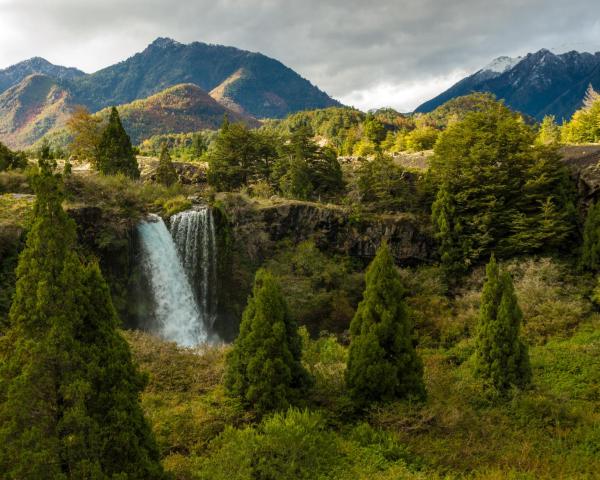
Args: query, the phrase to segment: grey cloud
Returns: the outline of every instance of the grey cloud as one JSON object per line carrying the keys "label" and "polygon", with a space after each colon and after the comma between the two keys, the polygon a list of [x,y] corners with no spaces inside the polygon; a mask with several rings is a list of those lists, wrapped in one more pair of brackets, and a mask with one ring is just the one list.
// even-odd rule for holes
{"label": "grey cloud", "polygon": [[[522,54],[539,49],[572,45],[581,50],[600,50],[600,16],[593,0],[454,0],[380,0],[369,2],[362,0],[211,0],[105,0],[101,2],[82,0],[0,0],[0,40],[4,46],[0,54],[0,65],[4,66],[34,55],[44,56],[53,61],[93,70],[122,59],[140,50],[156,36],[169,36],[183,42],[198,41],[225,44],[264,53],[280,60],[306,77],[335,97],[342,98],[353,92],[372,89],[381,84],[404,85],[440,77],[458,69],[467,72],[474,71],[496,56]],[[17,32],[14,43],[2,36],[2,31]]]}

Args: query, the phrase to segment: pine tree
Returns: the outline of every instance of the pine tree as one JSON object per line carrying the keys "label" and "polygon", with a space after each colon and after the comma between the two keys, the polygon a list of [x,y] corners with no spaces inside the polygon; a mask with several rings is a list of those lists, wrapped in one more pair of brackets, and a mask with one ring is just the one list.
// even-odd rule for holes
{"label": "pine tree", "polygon": [[156,181],[166,186],[170,186],[178,181],[178,176],[170,157],[167,145],[163,144],[160,155],[159,162],[156,172]]}
{"label": "pine tree", "polygon": [[96,163],[97,169],[102,173],[106,175],[114,175],[120,173],[135,179],[140,176],[136,157],[133,150],[130,139],[122,125],[117,109],[114,106],[111,111],[107,126],[104,128],[98,144]]}
{"label": "pine tree", "polygon": [[62,209],[63,192],[60,177],[52,173],[49,163],[42,157],[39,162],[41,173],[33,179],[36,195],[34,219],[18,263],[16,291],[9,315],[8,329],[0,339],[0,468],[5,479],[138,479],[159,479],[164,477],[150,429],[144,419],[138,397],[146,381],[134,366],[128,346],[117,330],[118,320],[105,282],[96,263],[84,264],[77,252],[75,224]]}
{"label": "pine tree", "polygon": [[507,272],[501,273],[493,254],[486,268],[486,280],[483,288],[477,333],[475,359],[475,374],[484,381],[485,386],[501,394],[505,393],[513,387],[525,387],[531,382],[531,373],[527,348],[520,339],[519,334],[522,318],[522,314],[515,294],[511,276]]}
{"label": "pine tree", "polygon": [[239,398],[245,406],[253,409],[260,415],[270,411],[284,409],[299,400],[301,394],[309,384],[309,377],[301,363],[301,341],[296,324],[292,319],[280,288],[271,273],[260,269],[256,274],[253,293],[243,314],[239,335],[227,360],[226,387],[231,396]]}
{"label": "pine tree", "polygon": [[584,228],[582,253],[580,261],[581,268],[596,272],[600,270],[600,202],[596,202],[589,207],[586,218]]}
{"label": "pine tree", "polygon": [[422,398],[425,394],[422,363],[414,348],[414,331],[403,300],[404,292],[388,246],[383,244],[366,272],[366,287],[362,300],[350,325],[351,341],[346,376],[346,381],[351,397],[361,407],[372,402],[385,401],[412,396]]}

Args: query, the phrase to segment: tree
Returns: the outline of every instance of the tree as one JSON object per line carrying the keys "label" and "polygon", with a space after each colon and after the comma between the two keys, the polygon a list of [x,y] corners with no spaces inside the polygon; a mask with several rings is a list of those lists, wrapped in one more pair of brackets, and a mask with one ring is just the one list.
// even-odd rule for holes
{"label": "tree", "polygon": [[561,135],[563,141],[573,143],[592,143],[600,141],[600,96],[590,84],[587,91],[584,99],[582,108],[575,112],[570,122],[563,124]]}
{"label": "tree", "polygon": [[549,145],[559,143],[561,135],[560,132],[560,127],[556,123],[555,116],[551,115],[546,115],[543,119],[541,123],[539,132],[537,137],[536,142],[541,145]]}
{"label": "tree", "polygon": [[[572,181],[561,162],[555,146],[543,146],[533,147],[534,133],[519,117],[497,101],[485,110],[468,113],[463,120],[450,126],[440,136],[436,144],[429,174],[429,181],[439,186],[432,208],[432,221],[443,265],[450,278],[455,278],[495,250],[501,256],[536,251],[542,249],[551,250],[561,248],[573,230],[574,191]],[[557,237],[551,232],[555,229],[558,233]]]}
{"label": "tree", "polygon": [[372,113],[368,113],[364,122],[363,127],[364,136],[371,142],[377,146],[385,139],[386,135],[385,127]]}
{"label": "tree", "polygon": [[583,102],[583,108],[588,110],[594,107],[596,103],[600,101],[600,94],[594,89],[592,84],[589,84],[584,97]]}
{"label": "tree", "polygon": [[429,150],[433,148],[440,132],[431,126],[424,125],[413,130],[406,135],[404,139],[406,149],[410,151],[416,152],[425,150]]}
{"label": "tree", "polygon": [[210,184],[219,190],[228,191],[235,190],[256,180],[268,180],[270,166],[276,157],[276,151],[273,144],[264,140],[261,135],[250,130],[245,125],[238,123],[231,124],[225,122],[214,142],[214,147],[210,150],[208,159],[209,165],[208,180]]}
{"label": "tree", "polygon": [[581,267],[591,271],[596,271],[600,270],[600,202],[596,202],[590,206],[587,212],[584,228],[583,237],[583,244],[580,262]]}
{"label": "tree", "polygon": [[139,178],[140,174],[136,157],[133,150],[130,139],[122,125],[117,109],[112,107],[108,122],[102,133],[98,146],[98,150],[96,166],[99,171],[106,175],[114,175],[120,173],[135,179]]}
{"label": "tree", "polygon": [[20,152],[14,152],[0,142],[0,171],[25,168],[27,165],[27,159],[24,153]]}
{"label": "tree", "polygon": [[96,262],[84,263],[77,252],[75,224],[62,209],[63,187],[60,177],[52,173],[51,163],[40,157],[40,172],[32,181],[36,194],[33,222],[18,263],[16,291],[10,311],[8,328],[0,340],[0,468],[5,479],[33,478],[38,479],[160,479],[164,477],[157,449],[139,403],[139,395],[145,384],[145,379],[134,366],[128,345],[118,332],[118,321],[107,286]]}
{"label": "tree", "polygon": [[403,300],[404,292],[388,246],[384,243],[378,250],[377,255],[368,268],[366,274],[366,289],[350,326],[351,340],[346,376],[347,387],[353,400],[360,406],[379,401],[388,401],[399,398],[414,397],[423,398],[425,394],[423,379],[423,365],[415,350],[413,326],[410,320]]}
{"label": "tree", "polygon": [[227,359],[226,386],[230,395],[239,398],[245,406],[253,409],[260,415],[273,410],[281,410],[298,401],[309,384],[309,377],[301,363],[301,339],[298,333],[297,324],[293,321],[279,286],[271,273],[260,269],[256,274],[252,296],[243,314],[239,335]]}
{"label": "tree", "polygon": [[330,197],[335,195],[345,188],[341,167],[334,151],[326,147],[321,147],[312,140],[312,133],[308,127],[300,127],[293,131],[286,143],[280,147],[280,157],[273,167],[272,180],[278,185],[281,192],[287,197],[301,199],[320,198],[321,196]]}
{"label": "tree", "polygon": [[167,145],[163,144],[160,155],[159,162],[156,172],[156,181],[166,186],[170,186],[178,181],[178,176],[170,157]]}
{"label": "tree", "polygon": [[373,160],[366,162],[358,168],[357,185],[361,204],[368,205],[379,211],[409,211],[416,205],[416,194],[414,186],[414,176],[405,171],[402,167],[394,163],[391,157],[379,153]]}
{"label": "tree", "polygon": [[499,393],[504,394],[513,387],[525,388],[531,381],[531,372],[527,347],[521,340],[519,336],[522,314],[518,304],[510,274],[506,272],[501,274],[493,254],[486,268],[486,279],[483,289],[477,331],[475,358],[475,374],[484,381],[486,388],[492,389]]}
{"label": "tree", "polygon": [[75,158],[81,161],[88,160],[95,164],[97,163],[98,149],[102,135],[101,120],[99,117],[92,116],[85,106],[77,106],[74,110],[67,122],[66,126],[72,138],[69,148],[70,154]]}

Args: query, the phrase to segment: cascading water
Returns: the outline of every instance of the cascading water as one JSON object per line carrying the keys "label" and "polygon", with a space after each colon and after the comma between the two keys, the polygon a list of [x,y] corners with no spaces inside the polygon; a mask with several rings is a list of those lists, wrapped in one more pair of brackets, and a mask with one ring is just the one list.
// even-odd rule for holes
{"label": "cascading water", "polygon": [[151,215],[148,220],[141,222],[138,227],[138,231],[141,243],[143,268],[147,272],[156,307],[156,315],[159,325],[160,333],[162,337],[184,346],[193,346],[208,341],[208,333],[195,297],[193,289],[185,269],[180,259],[175,243],[162,219],[156,215]]}

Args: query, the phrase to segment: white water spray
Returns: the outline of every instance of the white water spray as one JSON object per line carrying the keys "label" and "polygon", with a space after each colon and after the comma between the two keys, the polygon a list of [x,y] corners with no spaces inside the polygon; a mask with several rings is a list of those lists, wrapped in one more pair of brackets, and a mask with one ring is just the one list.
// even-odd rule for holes
{"label": "white water spray", "polygon": [[160,333],[162,337],[184,346],[194,346],[207,341],[208,337],[207,329],[202,319],[190,281],[178,254],[175,244],[162,219],[156,215],[150,215],[149,220],[140,222],[138,229],[142,247],[142,260],[144,269],[148,274],[156,306],[156,315],[159,322]]}

